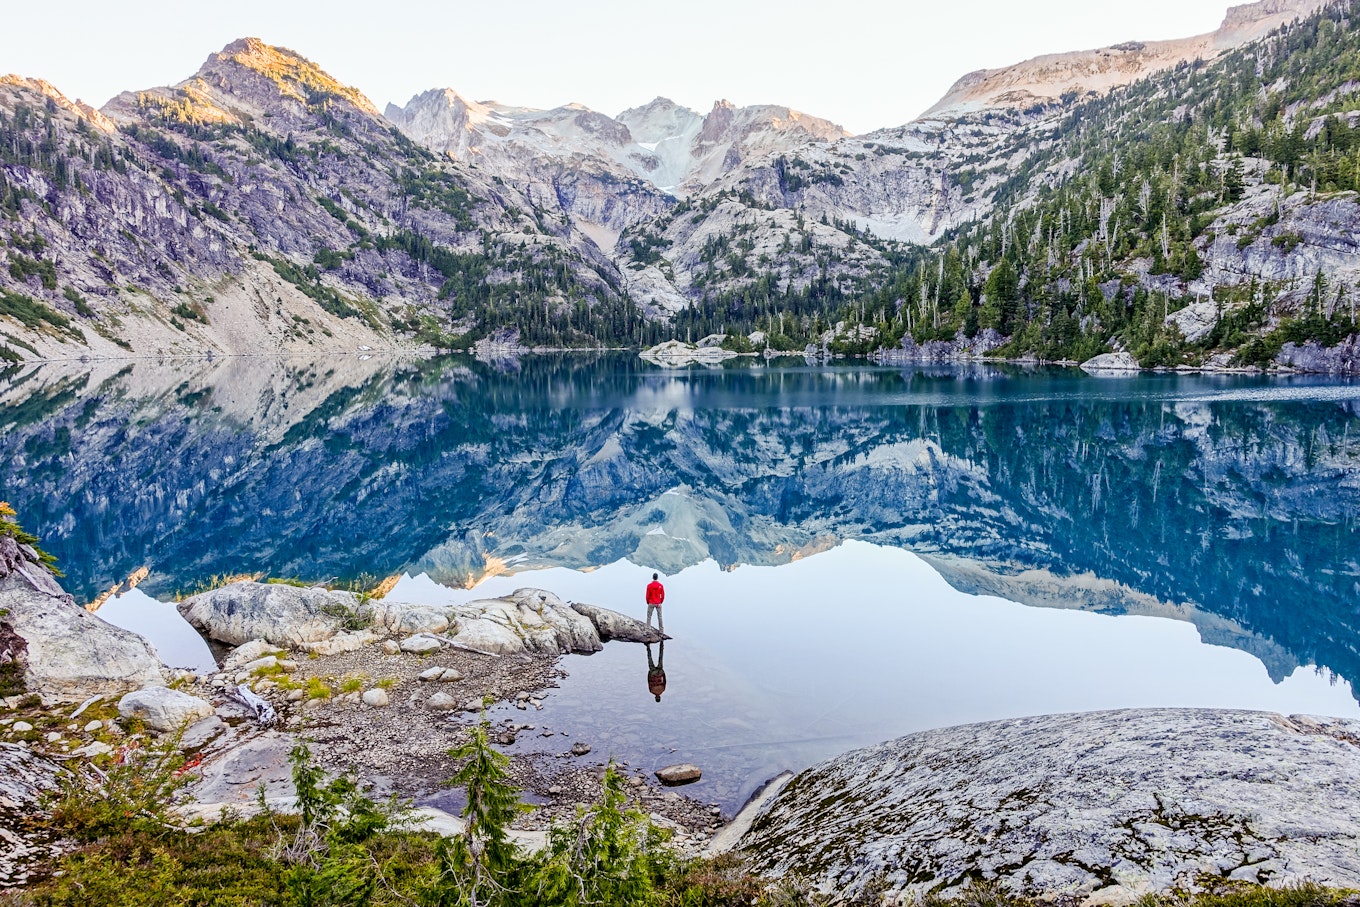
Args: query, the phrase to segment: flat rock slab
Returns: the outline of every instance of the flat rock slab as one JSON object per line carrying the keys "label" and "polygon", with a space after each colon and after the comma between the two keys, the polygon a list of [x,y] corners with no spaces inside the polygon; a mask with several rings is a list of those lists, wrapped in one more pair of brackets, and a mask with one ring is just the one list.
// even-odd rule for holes
{"label": "flat rock slab", "polygon": [[292,783],[289,755],[296,742],[291,736],[268,732],[228,750],[218,758],[204,763],[202,779],[190,792],[197,802],[235,806],[255,800],[260,786],[264,785],[267,797],[289,797],[295,794]]}
{"label": "flat rock slab", "polygon": [[1063,895],[1095,902],[1128,902],[1146,892],[1195,887],[1201,876],[1282,885],[1307,879],[1330,885],[1360,887],[1360,722],[1228,710],[1158,709],[1037,717],[923,732],[835,758],[798,774],[759,815],[738,845],[759,872],[782,874],[794,871],[844,895],[852,895],[880,872],[893,891],[914,894],[962,887],[973,877],[999,880],[1006,888],[1028,895]]}
{"label": "flat rock slab", "polygon": [[644,622],[611,610],[580,603],[572,603],[571,608],[591,621],[602,641],[617,640],[644,643],[658,643],[668,638],[658,629],[652,627]]}

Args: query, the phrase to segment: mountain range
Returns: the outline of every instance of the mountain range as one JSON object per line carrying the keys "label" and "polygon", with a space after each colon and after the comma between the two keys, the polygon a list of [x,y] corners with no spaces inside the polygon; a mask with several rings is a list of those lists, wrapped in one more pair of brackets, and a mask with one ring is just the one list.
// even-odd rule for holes
{"label": "mountain range", "polygon": [[[9,360],[467,346],[479,341],[543,346],[648,345],[667,338],[725,334],[730,344],[921,355],[922,343],[954,343],[936,356],[992,347],[1053,358],[1112,349],[1203,360],[1289,328],[1289,340],[1339,341],[1335,300],[1327,304],[1327,330],[1295,330],[1318,273],[1335,289],[1360,277],[1351,231],[1354,187],[1293,197],[1305,168],[1246,153],[1225,141],[1225,112],[1195,86],[1247,58],[1280,66],[1302,35],[1354,37],[1348,2],[1263,0],[1230,10],[1220,30],[1203,36],[1050,56],[965,76],[927,113],[911,123],[853,137],[830,121],[779,106],[736,107],[722,100],[702,114],[661,98],[611,117],[577,104],[541,111],[432,89],[384,112],[296,52],[244,38],[211,55],[196,75],[173,86],[123,93],[98,110],[71,101],[46,82],[13,76],[0,78],[0,357]],[[1142,185],[1157,186],[1156,172],[1095,187],[1029,235],[1015,240],[1011,228],[1056,192],[1078,193],[1108,147],[1092,147],[1085,125],[1103,118],[1128,134],[1115,157],[1139,158],[1150,130],[1168,122],[1195,126],[1198,146],[1166,169],[1176,177],[1165,196],[1177,223],[1152,224]],[[1317,110],[1352,128],[1347,75],[1309,71],[1306,89],[1279,77],[1258,92],[1287,96],[1270,115],[1318,142]],[[1213,345],[1190,348],[1251,299],[1222,291],[1249,283],[1269,311]],[[1238,181],[1207,208],[1186,167],[1208,181]],[[1236,128],[1273,128],[1259,110],[1231,110]],[[1138,317],[1106,310],[1122,292]],[[1255,359],[1294,355],[1277,340]],[[1223,220],[1235,203],[1246,234]],[[1253,234],[1265,249],[1225,239]]]}

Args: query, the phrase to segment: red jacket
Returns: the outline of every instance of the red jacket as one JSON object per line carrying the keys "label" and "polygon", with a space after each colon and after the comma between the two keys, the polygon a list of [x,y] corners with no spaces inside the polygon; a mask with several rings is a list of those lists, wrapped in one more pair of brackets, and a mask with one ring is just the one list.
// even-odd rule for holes
{"label": "red jacket", "polygon": [[660,606],[664,600],[664,586],[658,581],[652,581],[646,588],[646,603],[650,605]]}

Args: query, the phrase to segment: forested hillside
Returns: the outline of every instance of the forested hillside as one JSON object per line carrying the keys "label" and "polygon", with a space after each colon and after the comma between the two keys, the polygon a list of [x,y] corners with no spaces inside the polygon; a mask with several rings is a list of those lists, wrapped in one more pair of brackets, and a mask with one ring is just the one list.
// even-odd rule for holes
{"label": "forested hillside", "polygon": [[998,194],[997,212],[927,249],[884,251],[897,261],[875,289],[856,295],[814,283],[801,293],[781,294],[767,285],[707,299],[681,319],[693,332],[758,329],[790,346],[827,339],[827,326],[843,321],[832,349],[863,353],[910,338],[918,344],[986,337],[1010,338],[996,354],[1080,360],[1113,348],[1131,350],[1143,365],[1198,364],[1227,351],[1237,363],[1267,365],[1286,343],[1313,340],[1331,347],[1355,332],[1354,305],[1360,271],[1360,203],[1360,97],[1360,4],[1343,3],[1208,65],[1191,63],[1099,98],[1074,99],[1058,124],[1059,141],[1019,166]]}

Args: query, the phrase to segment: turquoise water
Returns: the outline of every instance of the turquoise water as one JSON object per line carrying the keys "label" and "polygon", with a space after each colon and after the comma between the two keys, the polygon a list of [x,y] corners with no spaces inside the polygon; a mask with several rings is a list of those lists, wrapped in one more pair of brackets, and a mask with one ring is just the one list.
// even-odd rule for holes
{"label": "turquoise water", "polygon": [[[398,594],[462,596],[530,584],[641,615],[641,579],[655,569],[668,576],[668,691],[660,704],[646,693],[646,652],[627,646],[566,664],[572,676],[550,698],[538,722],[576,723],[637,764],[693,749],[721,769],[713,795],[727,803],[763,771],[922,727],[1017,714],[1126,705],[1207,704],[1351,714],[1359,602],[1360,385],[1337,380],[1161,374],[1099,380],[1074,370],[752,367],[663,371],[623,356],[529,358],[509,368],[462,360],[399,364],[341,359],[301,364],[262,360],[133,364],[99,371],[11,370],[0,377],[0,490],[63,563],[68,590],[87,601],[144,566],[151,572],[138,590],[165,600],[219,574],[256,573],[321,580],[410,573]],[[562,739],[523,736],[521,746],[561,747]]]}

